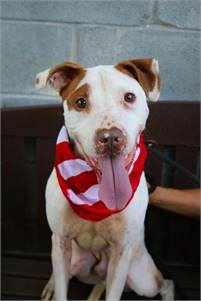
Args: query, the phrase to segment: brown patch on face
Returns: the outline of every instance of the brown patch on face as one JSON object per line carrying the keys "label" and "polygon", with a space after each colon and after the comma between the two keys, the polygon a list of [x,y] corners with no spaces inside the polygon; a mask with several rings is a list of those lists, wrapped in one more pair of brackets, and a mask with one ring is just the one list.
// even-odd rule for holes
{"label": "brown patch on face", "polygon": [[[77,111],[82,111],[89,112],[90,108],[89,97],[89,86],[88,84],[84,84],[76,90],[72,90],[71,93],[68,87],[66,91],[65,88],[63,92],[64,99],[66,99],[69,110],[71,110],[73,109]],[[79,99],[84,100],[85,100],[86,106],[84,107],[83,108],[78,106],[77,102]]]}
{"label": "brown patch on face", "polygon": [[100,128],[104,128],[108,129],[113,126],[115,127],[116,123],[114,120],[112,120],[110,116],[106,115],[103,117],[103,120],[101,122]]}
{"label": "brown patch on face", "polygon": [[159,92],[160,88],[160,80],[159,71],[157,68],[157,61],[151,58],[151,59],[126,60],[119,63],[115,66],[116,69],[136,79],[140,84],[144,90],[147,97],[149,98],[149,94],[154,91],[158,90]]}

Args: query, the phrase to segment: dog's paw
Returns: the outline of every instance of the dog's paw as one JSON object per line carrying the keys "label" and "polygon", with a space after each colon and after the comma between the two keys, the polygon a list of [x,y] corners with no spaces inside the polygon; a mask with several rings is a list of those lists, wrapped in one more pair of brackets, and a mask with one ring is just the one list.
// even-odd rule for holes
{"label": "dog's paw", "polygon": [[41,295],[41,299],[45,301],[46,300],[51,300],[52,297],[52,300],[55,300],[54,295],[53,297],[54,291],[54,283],[53,276],[51,276],[49,280],[43,290]]}
{"label": "dog's paw", "polygon": [[88,301],[95,301],[99,300],[106,287],[105,282],[101,281],[102,282],[97,283],[92,290],[87,300]]}
{"label": "dog's paw", "polygon": [[174,300],[174,283],[173,281],[168,279],[164,279],[164,283],[162,287],[160,292],[162,299],[163,300],[167,300],[171,301]]}

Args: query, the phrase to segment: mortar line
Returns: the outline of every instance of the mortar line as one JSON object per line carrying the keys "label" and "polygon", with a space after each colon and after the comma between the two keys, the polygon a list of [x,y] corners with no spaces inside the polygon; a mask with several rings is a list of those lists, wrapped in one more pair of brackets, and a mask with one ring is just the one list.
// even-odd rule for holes
{"label": "mortar line", "polygon": [[194,32],[200,32],[200,28],[191,28],[179,27],[175,25],[170,23],[164,22],[157,18],[157,21],[153,23],[154,22],[150,22],[142,24],[136,24],[126,25],[118,24],[112,23],[114,24],[100,23],[81,22],[51,21],[34,20],[18,19],[0,18],[1,21],[12,24],[21,23],[37,25],[44,25],[49,26],[47,25],[58,26],[66,26],[66,25],[70,26],[85,27],[89,26],[87,27],[111,28],[116,29],[117,27],[120,28],[128,28],[141,29],[141,30],[155,26],[156,27],[162,27],[167,30],[172,30]]}

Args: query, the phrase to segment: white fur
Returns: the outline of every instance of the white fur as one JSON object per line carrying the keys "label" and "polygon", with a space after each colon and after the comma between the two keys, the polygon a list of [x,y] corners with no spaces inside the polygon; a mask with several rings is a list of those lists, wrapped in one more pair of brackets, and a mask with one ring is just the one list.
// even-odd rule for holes
{"label": "white fur", "polygon": [[152,91],[148,93],[148,97],[150,101],[157,101],[159,99],[160,93],[157,87],[155,86],[153,90]]}
{"label": "white fur", "polygon": [[[173,296],[172,287],[165,282],[162,288],[158,288],[155,276],[156,274],[160,275],[144,244],[144,221],[148,200],[148,195],[146,182],[144,174],[142,174],[139,185],[133,199],[125,210],[118,214],[119,221],[113,216],[97,223],[93,223],[80,218],[73,211],[62,193],[58,183],[55,170],[53,170],[48,181],[46,189],[46,209],[49,225],[53,233],[53,245],[52,258],[55,283],[56,300],[65,300],[71,269],[76,270],[76,265],[72,269],[71,255],[75,264],[83,261],[84,257],[76,260],[72,254],[76,255],[71,239],[89,238],[88,243],[85,241],[86,250],[82,252],[89,252],[93,262],[93,247],[91,253],[90,246],[93,246],[94,238],[107,243],[110,247],[108,252],[109,253],[106,284],[106,301],[119,301],[126,282],[133,289],[139,294],[151,297],[161,291],[162,295],[165,300],[167,296]],[[144,129],[148,114],[148,110],[145,93],[139,84],[136,80],[120,72],[112,66],[100,66],[88,69],[85,76],[79,84],[79,87],[86,83],[90,86],[89,102],[90,100],[90,113],[86,112],[78,112],[74,110],[69,110],[66,102],[64,100],[64,113],[65,123],[68,129],[70,136],[76,140],[78,136],[82,147],[78,146],[80,152],[84,152],[91,157],[97,157],[94,147],[94,137],[97,129],[108,127],[108,121],[114,126],[120,128],[125,134],[127,138],[127,144],[124,152],[126,156],[133,148],[140,132]],[[128,107],[124,106],[123,97],[126,92],[133,92],[136,96],[136,101]],[[119,222],[123,222],[124,226],[124,231],[119,233],[115,241],[116,230],[119,228]],[[101,247],[105,245],[100,243],[96,248],[96,252],[101,252]],[[93,277],[85,275],[85,281],[91,281]],[[43,83],[45,80],[46,72],[40,78]],[[47,286],[45,289],[45,295],[50,294]],[[51,279],[49,288],[52,289],[52,279]],[[156,62],[154,67],[157,68]]]}
{"label": "white fur", "polygon": [[35,80],[35,87],[38,89],[44,88],[45,87],[47,83],[47,79],[49,74],[50,69],[48,69],[44,71],[37,74]]}
{"label": "white fur", "polygon": [[[150,101],[154,101],[154,102],[158,100],[160,95],[160,91],[158,87],[158,79],[156,75],[156,78],[154,87],[152,91],[148,93],[148,97]],[[159,75],[159,67],[158,60],[154,59],[152,61],[152,70],[154,74]]]}

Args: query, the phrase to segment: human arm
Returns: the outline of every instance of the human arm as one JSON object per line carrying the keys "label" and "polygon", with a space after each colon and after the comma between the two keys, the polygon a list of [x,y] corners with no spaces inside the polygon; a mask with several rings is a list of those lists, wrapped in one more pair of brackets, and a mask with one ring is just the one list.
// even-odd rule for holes
{"label": "human arm", "polygon": [[192,217],[200,218],[200,189],[185,189],[183,190],[168,188],[157,186],[155,190],[150,194],[150,204],[159,208],[169,210],[169,211]]}

